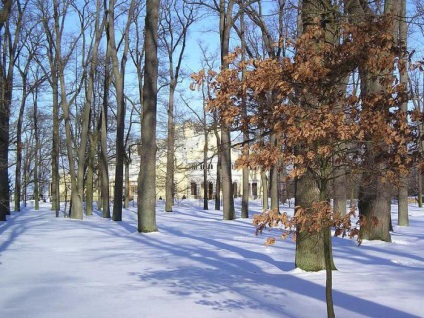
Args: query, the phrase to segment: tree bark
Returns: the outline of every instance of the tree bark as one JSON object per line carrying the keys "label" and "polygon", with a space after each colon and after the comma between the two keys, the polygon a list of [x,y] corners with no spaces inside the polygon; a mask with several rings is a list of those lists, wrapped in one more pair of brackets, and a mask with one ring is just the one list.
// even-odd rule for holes
{"label": "tree bark", "polygon": [[261,176],[262,194],[262,202],[263,210],[268,210],[269,208],[269,204],[268,187],[268,183],[269,185],[267,173],[266,171],[261,171]]}
{"label": "tree bark", "polygon": [[34,209],[39,211],[39,199],[40,195],[39,190],[39,175],[38,177],[39,170],[39,166],[41,159],[41,149],[39,132],[38,125],[38,87],[35,87],[34,97],[33,104],[34,102],[33,111],[34,133],[35,145],[34,168],[34,190],[35,204]]}
{"label": "tree bark", "polygon": [[422,174],[422,170],[419,168],[417,168],[418,173],[417,175],[418,193],[418,207],[420,207],[420,209],[423,205],[422,193],[423,189]]}
{"label": "tree bark", "polygon": [[124,140],[125,130],[125,97],[124,93],[125,77],[125,70],[129,46],[129,29],[133,18],[135,7],[135,0],[131,1],[124,32],[123,42],[124,46],[120,63],[118,60],[118,49],[115,37],[115,4],[116,0],[109,0],[107,31],[108,47],[108,52],[110,55],[112,63],[112,70],[114,78],[114,85],[116,93],[117,109],[116,151],[115,164],[114,197],[112,219],[115,221],[121,221],[122,217],[124,172],[125,146]]}
{"label": "tree bark", "polygon": [[[275,165],[271,167],[269,175],[270,175],[270,187],[271,205],[271,209],[277,211],[279,214],[279,194],[278,185],[279,177],[278,168],[278,164],[275,164]],[[271,136],[271,140],[270,141],[273,146],[276,146],[276,137],[273,133]]]}
{"label": "tree bark", "polygon": [[335,174],[337,174],[333,182],[333,211],[341,214],[341,216],[346,215],[347,207],[347,194],[346,185],[347,181],[345,169],[341,168],[335,168]]}
{"label": "tree bark", "polygon": [[[399,68],[400,84],[407,86],[408,84],[408,78],[407,65],[408,61],[407,40],[406,6],[406,0],[398,0],[396,9],[396,12],[399,12],[399,16],[397,17],[398,25],[399,39],[398,44],[400,48],[401,55],[400,58],[403,63],[403,67]],[[403,226],[409,226],[408,205],[408,184],[409,174],[401,174],[399,182],[398,197],[398,225]],[[406,113],[408,109],[408,101],[404,101],[401,108]]]}
{"label": "tree bark", "polygon": [[138,232],[153,232],[157,231],[155,205],[156,207],[156,153],[157,147],[156,134],[157,96],[158,62],[157,51],[158,27],[158,15],[160,0],[147,0],[146,4],[145,33],[145,67],[143,93],[144,103],[143,107],[141,140],[142,144],[140,169],[138,181]]}
{"label": "tree bark", "polygon": [[[215,210],[220,210],[221,208],[221,178],[222,164],[221,157],[222,159],[221,152],[221,139],[219,134],[218,129],[215,124],[214,128],[214,132],[217,144],[217,160],[216,175],[215,196]],[[216,113],[213,114],[214,118],[214,122],[216,123],[217,122]]]}
{"label": "tree bark", "polygon": [[92,132],[91,130],[90,135],[89,150],[87,170],[86,184],[85,189],[86,187],[86,200],[85,198],[86,206],[86,215],[90,217],[93,213],[93,207],[94,185],[94,170],[95,154],[97,149],[98,137],[97,132]]}
{"label": "tree bark", "polygon": [[[388,168],[382,163],[376,163],[376,159],[379,155],[379,151],[374,150],[370,144],[365,155],[366,168],[369,169],[367,173],[363,173],[360,185],[358,201],[359,212],[367,221],[366,225],[361,226],[361,237],[365,239],[376,240],[390,241],[391,215],[391,197],[389,191],[389,185],[383,182],[378,172]],[[359,69],[359,74],[361,81],[361,96],[365,99],[373,94],[379,93],[384,89],[379,81],[380,74],[375,74],[365,67]],[[359,0],[345,0],[346,11],[349,13],[349,19],[354,23],[360,23],[366,20],[367,16],[375,17],[376,15],[371,9],[368,4],[360,2]],[[394,13],[393,0],[385,0],[384,14],[389,14]],[[391,32],[396,40],[399,31],[393,23]],[[379,220],[377,224],[370,221],[375,217]],[[368,173],[372,170],[378,173]]]}
{"label": "tree bark", "polygon": [[[391,241],[390,228],[391,224],[390,211],[391,207],[390,200],[391,197],[388,184],[382,182],[378,176],[370,176],[370,179],[365,179],[363,178],[360,186],[358,208],[360,213],[365,219],[366,223],[362,225],[361,224],[360,235],[362,239],[373,240],[378,240],[390,242]],[[376,218],[377,223],[376,224],[372,222],[373,218]]]}
{"label": "tree bark", "polygon": [[[9,163],[8,159],[9,147],[9,124],[13,82],[13,71],[15,51],[13,49],[3,53],[2,48],[7,47],[2,41],[0,44],[0,101],[0,221],[6,221],[6,215],[10,215],[9,175],[8,174]],[[12,0],[3,1],[3,6],[0,12],[0,32],[3,32],[4,24],[8,28],[8,23],[11,12]],[[9,64],[8,67],[2,62],[8,60]]]}
{"label": "tree bark", "polygon": [[[233,192],[232,175],[231,170],[232,166],[231,157],[231,142],[230,129],[224,121],[220,121],[221,129],[221,162],[222,184],[223,206],[223,220],[231,220],[235,219],[234,197]],[[228,68],[228,63],[225,61],[229,53],[230,31],[233,23],[232,14],[234,2],[233,0],[228,1],[227,7],[224,0],[220,0],[219,8],[220,12],[220,30],[221,52],[221,68]]]}
{"label": "tree bark", "polygon": [[101,114],[100,144],[100,161],[99,165],[100,169],[101,183],[102,214],[103,218],[111,218],[110,209],[109,178],[108,166],[109,162],[108,158],[107,137],[107,130],[108,124],[107,120],[109,97],[109,92],[111,80],[110,71],[110,61],[108,57],[108,53],[106,53],[105,70],[105,74],[103,92],[103,102]]}
{"label": "tree bark", "polygon": [[27,92],[27,70],[21,70],[22,86],[23,84],[22,90],[21,101],[18,118],[16,129],[16,156],[15,179],[14,204],[14,211],[20,211],[20,206],[22,186],[22,179],[21,181],[22,176],[21,172],[22,168],[22,152],[23,148],[22,139],[22,128],[24,112],[26,104],[26,100],[28,95]]}
{"label": "tree bark", "polygon": [[[317,271],[326,269],[326,257],[330,257],[330,269],[335,269],[331,249],[331,237],[323,232],[331,230],[328,228],[317,232],[310,232],[299,230],[297,231],[296,244],[295,266],[306,271]],[[295,180],[295,206],[305,209],[311,208],[313,202],[320,202],[321,198],[320,191],[315,180],[310,173],[306,173]],[[325,255],[329,252],[324,250],[326,247],[330,247],[329,255]]]}

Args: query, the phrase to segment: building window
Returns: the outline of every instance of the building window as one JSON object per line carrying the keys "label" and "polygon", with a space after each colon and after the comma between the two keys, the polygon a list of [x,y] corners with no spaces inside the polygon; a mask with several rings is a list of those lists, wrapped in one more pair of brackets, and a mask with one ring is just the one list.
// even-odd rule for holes
{"label": "building window", "polygon": [[208,193],[208,199],[213,199],[213,193],[214,187],[212,182],[207,183],[209,184]]}
{"label": "building window", "polygon": [[191,182],[191,195],[196,196],[197,196],[197,184],[195,182]]}

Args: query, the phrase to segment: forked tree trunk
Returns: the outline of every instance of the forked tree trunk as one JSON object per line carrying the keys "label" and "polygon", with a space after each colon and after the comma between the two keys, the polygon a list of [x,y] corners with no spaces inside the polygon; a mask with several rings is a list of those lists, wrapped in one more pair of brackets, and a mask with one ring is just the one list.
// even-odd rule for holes
{"label": "forked tree trunk", "polygon": [[[381,171],[387,168],[383,165],[377,165],[375,160],[381,154],[369,147],[365,156],[366,164],[369,172],[363,174],[360,183],[358,202],[359,213],[369,220],[376,216],[378,223],[367,222],[367,224],[361,227],[361,234],[362,239],[390,241],[391,239],[390,233],[391,223],[391,197],[388,188],[388,184],[383,183],[378,173],[369,173],[373,171]],[[381,85],[379,81],[380,74],[374,74],[365,68],[361,68],[359,72],[361,80],[361,95],[365,96],[370,96],[375,93],[379,93],[384,89]],[[367,17],[374,15],[370,7],[366,4],[362,6],[356,1],[349,1],[346,9],[351,20],[356,23],[360,23],[365,21]],[[393,0],[385,0],[385,14],[393,11]]]}

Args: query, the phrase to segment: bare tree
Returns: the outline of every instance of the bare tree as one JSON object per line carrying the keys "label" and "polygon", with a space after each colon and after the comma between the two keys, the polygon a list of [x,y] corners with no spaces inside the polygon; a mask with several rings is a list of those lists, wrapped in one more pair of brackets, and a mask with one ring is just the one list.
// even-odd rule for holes
{"label": "bare tree", "polygon": [[[8,173],[9,163],[8,159],[9,147],[9,123],[13,82],[13,69],[20,29],[18,24],[15,30],[15,38],[12,38],[11,27],[9,21],[13,0],[4,0],[0,12],[0,221],[6,221],[6,215],[10,214],[9,178]],[[17,1],[18,9],[20,6],[20,1]]]}
{"label": "bare tree", "polygon": [[[39,78],[37,71],[31,79],[31,74],[30,69],[34,63],[34,58],[37,53],[37,49],[39,36],[34,30],[34,25],[29,24],[29,28],[23,30],[23,35],[21,41],[21,45],[16,62],[16,67],[20,75],[22,88],[22,92],[20,102],[20,106],[16,129],[16,161],[15,174],[14,209],[16,211],[20,211],[21,191],[21,174],[22,152],[22,128],[24,117],[24,113],[27,101],[30,96],[36,94],[40,84],[46,79],[44,78]],[[34,181],[34,196],[38,190],[38,185],[35,179]],[[36,144],[35,146],[37,150],[37,144],[38,138],[37,131],[34,132]],[[36,107],[37,103],[34,100],[34,113],[35,119],[37,111]],[[36,205],[35,208],[38,209],[38,199],[36,196],[35,201]],[[37,129],[36,121],[34,118],[34,129]],[[33,175],[36,179],[37,174],[36,170]],[[27,3],[25,3],[22,9],[25,9]],[[37,171],[37,161],[34,166]],[[35,37],[32,33],[36,33]],[[39,157],[35,156],[36,160]]]}
{"label": "bare tree", "polygon": [[[124,137],[125,127],[125,97],[124,93],[125,79],[125,72],[129,46],[129,34],[130,26],[134,18],[134,14],[137,1],[133,0],[130,2],[127,14],[127,20],[122,35],[122,40],[117,43],[116,39],[115,20],[116,0],[109,0],[108,8],[106,12],[107,16],[107,27],[106,31],[108,47],[108,53],[112,62],[113,83],[115,89],[117,105],[117,119],[116,142],[115,174],[114,195],[114,199],[112,219],[120,222],[122,218],[123,178],[123,172],[125,153]],[[121,43],[124,45],[122,52],[121,60],[118,59],[118,50]],[[105,1],[106,8],[106,0]]]}
{"label": "bare tree", "polygon": [[[395,25],[394,33],[396,39],[396,33],[398,33],[398,43],[401,54],[399,58],[399,82],[407,88],[408,82],[408,74],[407,70],[408,62],[407,37],[406,4],[406,0],[400,0],[395,3],[394,12],[398,13]],[[398,191],[398,225],[403,226],[409,226],[408,205],[408,175],[405,174],[400,176]],[[406,98],[402,106],[402,110],[406,113],[408,110],[408,102]]]}
{"label": "bare tree", "polygon": [[175,130],[174,115],[175,93],[181,74],[181,68],[186,47],[189,28],[196,20],[196,16],[195,5],[173,0],[164,0],[161,5],[161,17],[159,23],[159,43],[167,58],[168,62],[168,69],[167,80],[169,83],[169,88],[167,116],[168,120],[167,125],[168,134],[167,141],[167,162],[165,190],[166,196],[165,211],[171,213],[174,200],[174,192],[175,156],[174,152],[175,148]]}
{"label": "bare tree", "polygon": [[[60,200],[59,185],[60,179],[59,168],[60,146],[60,122],[59,113],[60,109],[59,100],[59,89],[58,62],[62,57],[57,54],[56,46],[61,40],[63,33],[63,28],[60,28],[60,21],[62,21],[62,26],[66,15],[59,16],[57,6],[52,7],[52,3],[44,0],[37,0],[36,7],[38,11],[38,15],[37,19],[41,24],[46,37],[45,42],[45,56],[40,54],[36,57],[37,61],[48,81],[51,87],[52,93],[52,115],[53,119],[51,160],[52,167],[51,172],[52,183],[51,190],[51,197],[52,209],[58,218],[60,209]],[[48,66],[44,65],[44,58],[47,57]],[[60,32],[56,35],[56,28]],[[54,16],[50,16],[52,11]],[[57,22],[53,22],[54,18]]]}

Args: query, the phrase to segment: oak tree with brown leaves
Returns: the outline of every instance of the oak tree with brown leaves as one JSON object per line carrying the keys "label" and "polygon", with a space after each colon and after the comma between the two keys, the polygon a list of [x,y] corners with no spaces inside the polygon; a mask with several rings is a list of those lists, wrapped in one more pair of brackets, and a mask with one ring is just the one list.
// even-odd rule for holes
{"label": "oak tree with brown leaves", "polygon": [[[331,270],[334,266],[331,251],[330,227],[338,222],[345,223],[331,213],[330,198],[330,181],[336,177],[335,171],[365,172],[383,184],[398,179],[412,161],[411,148],[403,145],[413,145],[414,132],[406,120],[407,113],[400,107],[405,99],[405,86],[395,81],[393,73],[395,57],[400,53],[391,33],[381,31],[389,29],[392,20],[385,18],[375,18],[357,23],[346,23],[334,12],[338,27],[332,29],[340,41],[328,41],[328,30],[321,16],[315,16],[293,46],[294,56],[275,59],[240,61],[237,51],[228,57],[232,67],[221,71],[216,77],[215,96],[208,103],[209,110],[218,112],[221,120],[236,129],[255,129],[263,132],[259,138],[251,140],[249,155],[242,155],[237,162],[238,167],[272,167],[280,160],[292,166],[290,177],[301,182],[297,185],[309,194],[296,202],[295,221],[290,228],[296,232],[296,266],[306,270],[327,269],[326,295],[329,306],[329,316],[333,316],[331,289]],[[379,91],[339,90],[343,81],[359,69],[378,75],[378,81],[383,89]],[[318,255],[302,262],[297,262],[301,240],[316,236],[315,245],[309,250]],[[375,218],[366,219],[361,215],[361,223],[366,229],[377,225]],[[260,137],[276,134],[276,143],[262,144]],[[248,104],[248,116],[242,115],[241,100]],[[202,81],[202,74],[194,74],[193,81]],[[341,227],[336,234],[346,233],[347,228]],[[276,98],[267,98],[271,91]],[[379,156],[368,156],[371,151]],[[351,230],[354,235],[361,234],[355,230]]]}

